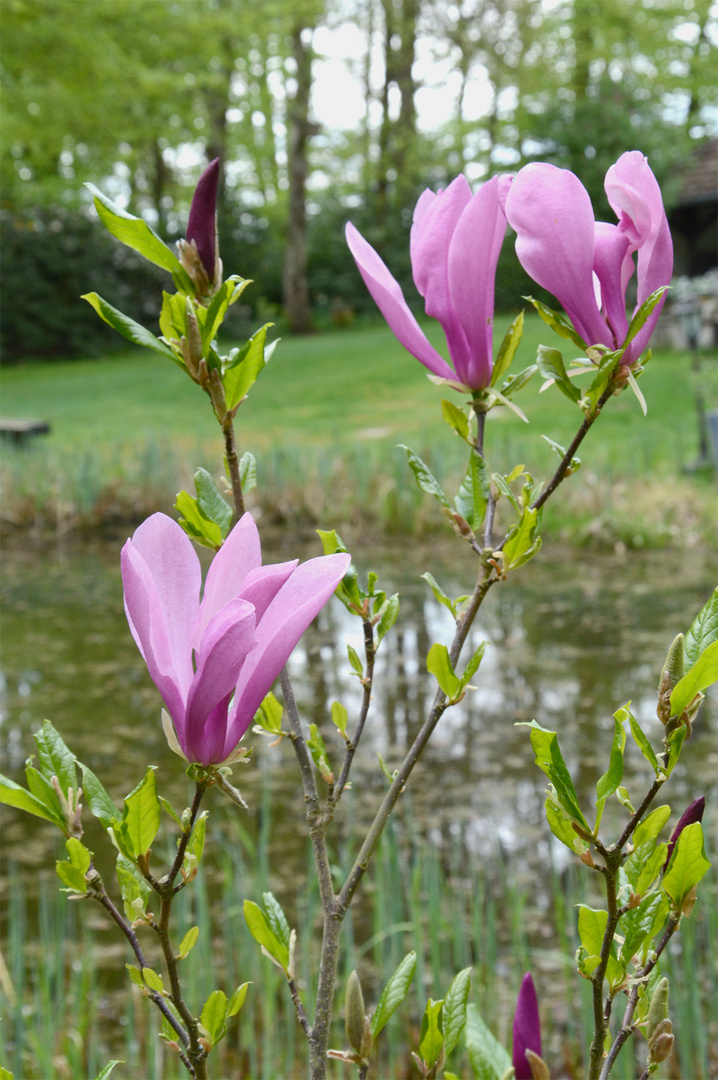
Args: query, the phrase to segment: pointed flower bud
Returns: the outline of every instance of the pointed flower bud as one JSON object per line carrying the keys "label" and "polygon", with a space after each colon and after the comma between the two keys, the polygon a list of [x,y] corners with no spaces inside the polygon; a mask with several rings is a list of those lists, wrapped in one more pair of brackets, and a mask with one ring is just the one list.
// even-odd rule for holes
{"label": "pointed flower bud", "polygon": [[219,175],[219,158],[215,158],[207,167],[201,176],[194,193],[189,215],[186,239],[178,242],[180,260],[193,282],[199,296],[207,296],[218,285],[221,277],[221,264],[218,253],[217,226],[216,216]]}
{"label": "pointed flower bud", "polygon": [[670,646],[661,674],[658,697],[657,714],[664,726],[671,720],[670,699],[672,691],[684,674],[685,659],[684,654],[684,639],[683,634],[678,634]]}
{"label": "pointed flower bud", "polygon": [[529,1050],[541,1057],[541,1042],[540,1023],[536,993],[531,974],[527,973],[523,979],[518,997],[513,1026],[513,1052],[512,1057],[516,1080],[532,1080],[533,1073],[525,1051]]}
{"label": "pointed flower bud", "polygon": [[365,1019],[365,1008],[360,981],[356,969],[350,974],[347,984],[345,1003],[345,1024],[347,1039],[353,1050],[360,1052],[364,1035]]}
{"label": "pointed flower bud", "polygon": [[701,796],[693,800],[684,812],[674,829],[668,845],[666,861],[663,868],[664,874],[668,866],[676,844],[682,832],[688,825],[693,824],[702,820],[705,807],[705,797]]}
{"label": "pointed flower bud", "polygon": [[668,980],[665,976],[658,983],[653,993],[651,1000],[647,1017],[646,1038],[650,1042],[659,1025],[668,1018],[668,999],[669,985]]}

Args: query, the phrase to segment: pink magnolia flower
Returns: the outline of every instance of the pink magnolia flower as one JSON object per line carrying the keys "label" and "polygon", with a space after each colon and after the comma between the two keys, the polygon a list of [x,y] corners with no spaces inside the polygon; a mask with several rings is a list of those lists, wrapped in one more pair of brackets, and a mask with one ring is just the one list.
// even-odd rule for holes
{"label": "pink magnolia flower", "polygon": [[414,211],[410,242],[412,268],[415,285],[425,301],[426,313],[441,322],[454,370],[429,342],[410,310],[400,287],[378,255],[350,222],[346,228],[347,243],[370,293],[400,343],[435,375],[471,389],[482,389],[489,385],[492,369],[492,339],[495,272],[506,227],[506,219],[500,202],[500,186],[506,178],[493,177],[472,196],[466,177],[460,175],[443,191],[436,193],[427,190],[420,196]]}
{"label": "pink magnolia flower", "polygon": [[[518,172],[504,201],[508,222],[517,233],[516,252],[524,268],[536,282],[553,294],[564,308],[578,334],[589,345],[602,344],[613,350],[621,346],[627,334],[626,289],[635,269],[633,254],[637,253],[637,309],[654,290],[670,283],[673,261],[672,242],[659,186],[645,156],[638,151],[625,152],[608,170],[604,184],[608,199],[619,219],[618,225],[595,221],[589,195],[575,174],[546,163],[531,163]],[[647,345],[663,304],[662,299],[624,353],[622,363],[631,364]]]}
{"label": "pink magnolia flower", "polygon": [[522,981],[518,997],[513,1026],[513,1038],[512,1057],[516,1080],[532,1080],[532,1071],[525,1052],[529,1050],[541,1057],[541,1034],[537,998],[531,974],[527,972]]}
{"label": "pink magnolia flower", "polygon": [[234,750],[303,632],[328,600],[349,566],[350,555],[340,554],[318,557],[299,566],[297,561],[262,566],[259,535],[251,514],[246,513],[228,536],[209,568],[201,601],[201,567],[191,542],[177,523],[159,512],[146,520],[123,547],[121,559],[126,614],[134,638],[170,714],[179,745],[188,760],[206,766],[224,761]]}

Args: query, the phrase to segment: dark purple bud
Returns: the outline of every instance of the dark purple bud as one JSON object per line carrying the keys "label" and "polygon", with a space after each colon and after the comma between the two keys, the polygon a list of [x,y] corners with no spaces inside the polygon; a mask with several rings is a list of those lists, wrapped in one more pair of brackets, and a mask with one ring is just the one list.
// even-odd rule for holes
{"label": "dark purple bud", "polygon": [[523,979],[518,997],[513,1026],[513,1062],[516,1080],[532,1080],[532,1070],[525,1051],[530,1050],[541,1056],[541,1039],[539,1013],[536,994],[531,974],[527,973]]}
{"label": "dark purple bud", "polygon": [[667,869],[677,841],[683,830],[689,825],[701,821],[702,819],[705,807],[705,797],[701,796],[692,801],[679,820],[671,835],[667,851],[667,857],[663,869],[664,874]]}
{"label": "dark purple bud", "polygon": [[215,158],[202,173],[195,190],[190,210],[186,236],[188,243],[194,240],[203,266],[210,282],[214,281],[216,254],[216,213],[220,163],[219,158]]}

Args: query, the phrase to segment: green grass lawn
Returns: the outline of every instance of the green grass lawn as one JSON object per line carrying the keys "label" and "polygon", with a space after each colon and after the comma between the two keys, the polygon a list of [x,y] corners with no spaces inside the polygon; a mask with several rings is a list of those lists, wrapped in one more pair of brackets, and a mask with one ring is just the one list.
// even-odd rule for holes
{"label": "green grass lawn", "polygon": [[[443,395],[461,404],[461,394],[431,385],[422,366],[405,352],[384,324],[283,340],[237,415],[240,450],[252,449],[274,487],[295,486],[311,473],[317,489],[343,458],[358,481],[383,470],[394,476],[403,456],[394,446],[405,442],[430,457],[438,471],[452,477],[463,456],[461,443],[442,422],[439,403]],[[133,348],[99,360],[35,363],[4,369],[0,386],[2,415],[43,418],[51,423],[52,434],[36,441],[31,451],[4,454],[14,479],[5,482],[6,500],[19,492],[33,502],[33,479],[49,498],[49,471],[58,491],[58,473],[79,471],[80,502],[112,501],[102,484],[119,476],[132,485],[143,477],[172,488],[187,482],[194,462],[219,469],[222,446],[208,398],[175,365],[148,351]],[[710,491],[710,478],[684,478],[681,471],[697,457],[697,430],[690,356],[682,353],[657,353],[640,382],[649,407],[645,418],[630,391],[611,401],[580,452],[590,483],[638,486],[638,497],[653,502],[660,487],[674,501],[679,488],[705,503]],[[486,446],[492,468],[505,471],[520,462],[537,475],[547,478],[557,460],[540,435],[568,444],[582,420],[579,410],[553,387],[539,395],[540,379],[537,375],[516,399],[531,422],[527,425],[505,408],[494,409],[488,420]],[[539,319],[531,314],[514,364],[517,369],[533,362],[539,342],[564,348],[567,363],[574,347],[557,339]],[[433,323],[426,330],[441,349],[441,330]],[[497,318],[497,342],[509,324],[509,317]],[[713,371],[709,405],[718,398]],[[68,489],[65,502],[79,499]]]}

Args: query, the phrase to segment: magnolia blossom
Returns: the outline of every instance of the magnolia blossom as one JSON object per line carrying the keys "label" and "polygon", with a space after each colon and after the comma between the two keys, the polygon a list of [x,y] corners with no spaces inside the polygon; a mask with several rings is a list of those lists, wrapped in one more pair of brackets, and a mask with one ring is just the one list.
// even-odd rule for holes
{"label": "magnolia blossom", "polygon": [[411,261],[414,281],[425,302],[426,313],[440,322],[445,334],[453,369],[430,343],[408,307],[400,287],[380,257],[350,222],[346,228],[347,242],[367,287],[393,332],[404,347],[435,375],[473,390],[482,389],[489,385],[492,369],[492,339],[495,272],[506,227],[506,218],[501,205],[500,188],[509,178],[495,177],[484,184],[473,197],[465,176],[460,175],[444,190],[437,193],[425,190],[415,206],[410,241]]}
{"label": "magnolia blossom", "polygon": [[666,872],[676,844],[683,830],[689,825],[702,821],[705,807],[705,796],[700,796],[692,801],[682,815],[672,833],[668,844],[666,860],[662,871]]}
{"label": "magnolia blossom", "polygon": [[162,514],[154,514],[141,525],[123,547],[121,559],[126,614],[134,638],[168,710],[180,748],[188,760],[205,766],[226,760],[251,723],[258,708],[306,628],[329,599],[347,570],[351,556],[340,554],[318,557],[299,566],[297,561],[262,566],[259,535],[251,514],[246,513],[232,530],[210,566],[200,602],[201,568],[191,541],[176,522]]}
{"label": "magnolia blossom", "polygon": [[[619,218],[618,225],[595,221],[589,195],[575,174],[546,163],[531,163],[518,172],[504,202],[509,225],[517,232],[516,252],[524,268],[536,282],[553,294],[561,302],[575,329],[588,345],[602,344],[613,350],[621,346],[627,334],[626,294],[629,281],[637,268],[637,309],[653,291],[670,283],[673,259],[671,238],[659,186],[645,156],[638,151],[625,152],[608,170],[604,184],[608,200]],[[622,363],[631,364],[647,345],[663,304],[662,299],[624,353]]]}
{"label": "magnolia blossom", "polygon": [[515,1073],[515,1080],[532,1080],[533,1073],[525,1051],[529,1050],[541,1057],[541,1034],[537,998],[531,974],[527,972],[522,981],[518,997],[513,1026],[513,1036],[512,1057]]}

